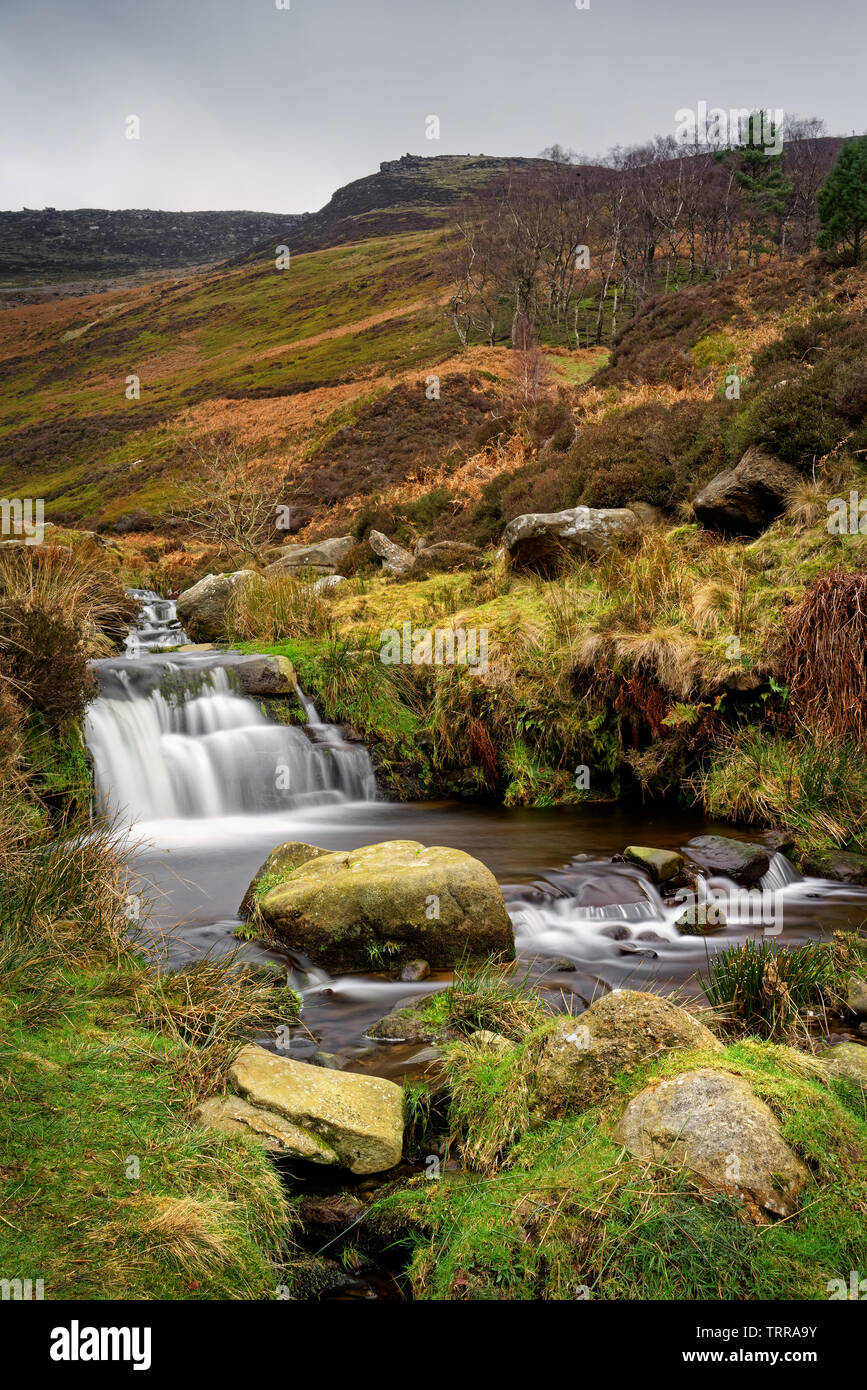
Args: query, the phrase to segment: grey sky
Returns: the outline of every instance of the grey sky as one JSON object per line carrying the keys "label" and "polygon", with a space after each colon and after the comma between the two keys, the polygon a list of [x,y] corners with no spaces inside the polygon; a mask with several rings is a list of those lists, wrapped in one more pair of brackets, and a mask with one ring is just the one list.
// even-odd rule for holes
{"label": "grey sky", "polygon": [[[145,207],[187,210],[233,208],[291,212],[317,209],[342,184],[403,153],[535,154],[554,140],[588,154],[674,130],[674,111],[703,101],[726,108],[757,105],[826,118],[829,134],[864,131],[867,121],[863,68],[867,42],[867,9],[862,0],[690,0],[593,0],[580,12],[573,0],[292,0],[289,10],[277,9],[278,0],[0,0],[0,207]],[[124,138],[128,115],[141,118],[141,139]],[[425,139],[426,116],[440,118],[441,139]]]}

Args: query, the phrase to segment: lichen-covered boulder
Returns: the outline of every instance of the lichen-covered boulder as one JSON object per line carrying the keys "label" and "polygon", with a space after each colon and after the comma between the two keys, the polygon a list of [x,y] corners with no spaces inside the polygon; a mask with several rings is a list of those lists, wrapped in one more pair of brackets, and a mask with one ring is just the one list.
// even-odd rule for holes
{"label": "lichen-covered boulder", "polygon": [[744,886],[753,886],[767,872],[770,864],[771,851],[764,845],[742,841],[731,837],[718,835],[705,835],[692,838],[686,846],[690,859],[706,871],[727,877]]}
{"label": "lichen-covered boulder", "polygon": [[756,1217],[768,1212],[784,1218],[797,1210],[799,1196],[810,1177],[806,1168],[785,1142],[774,1114],[754,1093],[745,1079],[704,1067],[649,1085],[628,1104],[614,1136],[638,1157],[687,1167],[697,1178],[744,1201]]}
{"label": "lichen-covered boulder", "polygon": [[352,535],[332,538],[309,544],[299,544],[293,543],[283,546],[278,557],[266,567],[266,573],[269,577],[284,574],[295,574],[306,571],[320,575],[332,575],[337,573],[341,564],[355,544]]}
{"label": "lichen-covered boulder", "polygon": [[382,560],[382,568],[384,572],[395,575],[405,574],[412,570],[415,562],[415,557],[412,552],[387,537],[382,533],[374,529],[368,534],[368,542],[375,555]]}
{"label": "lichen-covered boulder", "polygon": [[270,1148],[317,1163],[343,1167],[358,1174],[381,1172],[395,1166],[401,1160],[403,1136],[403,1089],[392,1082],[376,1076],[342,1072],[281,1058],[251,1043],[241,1049],[229,1070],[228,1081],[244,1102],[230,1097],[222,1107],[205,1104],[199,1110],[199,1119],[223,1129],[238,1129],[260,1134]]}
{"label": "lichen-covered boulder", "polygon": [[448,968],[460,962],[493,955],[510,959],[515,956],[511,923],[496,879],[482,863],[460,850],[398,840],[312,857],[295,868],[283,881],[258,898],[258,911],[266,935],[282,946],[304,954],[315,964],[330,970],[364,971],[384,964],[392,968],[412,959],[424,958],[433,968]]}
{"label": "lichen-covered boulder", "polygon": [[614,540],[636,535],[640,528],[637,516],[627,508],[594,509],[584,505],[554,513],[544,514],[524,514],[511,520],[503,533],[502,545],[512,566],[517,569],[532,570],[547,576],[555,575],[569,556],[584,556],[606,552]]}
{"label": "lichen-covered boulder", "polygon": [[290,841],[277,846],[260,867],[249,884],[239,907],[239,916],[245,920],[249,917],[254,907],[259,885],[263,883],[272,886],[286,878],[301,865],[311,860],[325,855],[330,852],[306,843]]}
{"label": "lichen-covered boulder", "polygon": [[682,869],[684,862],[683,856],[677,852],[642,846],[630,845],[623,850],[623,857],[627,860],[635,863],[646,869],[655,883],[662,883],[676,876]]}
{"label": "lichen-covered boulder", "polygon": [[179,595],[176,607],[177,615],[185,631],[194,643],[205,643],[225,640],[227,633],[227,618],[229,609],[239,585],[254,577],[252,571],[242,570],[231,574],[210,574]]}
{"label": "lichen-covered boulder", "polygon": [[717,1052],[722,1045],[704,1025],[682,1008],[661,997],[641,991],[615,990],[593,1003],[583,1014],[559,1019],[546,1033],[530,1081],[531,1106],[541,1116],[555,1116],[594,1105],[605,1096],[618,1072],[628,1072],[651,1057],[676,1048]]}
{"label": "lichen-covered boulder", "polygon": [[257,697],[269,697],[293,694],[297,688],[297,681],[295,671],[291,661],[283,655],[271,655],[267,656],[252,656],[237,664],[235,668],[241,690],[246,695]]}

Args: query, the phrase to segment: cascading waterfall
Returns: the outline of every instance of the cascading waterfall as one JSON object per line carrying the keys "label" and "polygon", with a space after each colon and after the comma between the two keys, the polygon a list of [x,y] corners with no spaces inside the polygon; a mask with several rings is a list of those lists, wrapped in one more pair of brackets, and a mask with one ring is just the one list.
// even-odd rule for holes
{"label": "cascading waterfall", "polygon": [[375,800],[376,786],[369,755],[362,746],[345,742],[339,728],[322,722],[311,699],[301,696],[311,731],[270,721],[257,703],[239,693],[232,683],[232,659],[194,654],[165,655],[142,652],[147,645],[163,645],[153,639],[156,623],[164,635],[176,621],[173,603],[161,599],[162,611],[155,612],[152,595],[139,592],[143,614],[129,656],[94,663],[100,682],[100,694],[87,711],[85,734],[93,762],[98,808],[136,822],[294,811],[306,805]]}
{"label": "cascading waterfall", "polygon": [[126,592],[140,603],[140,615],[137,623],[131,626],[126,643],[126,653],[131,657],[160,647],[180,646],[187,643],[188,639],[177,617],[176,606],[172,600],[163,598],[152,590],[132,589]]}

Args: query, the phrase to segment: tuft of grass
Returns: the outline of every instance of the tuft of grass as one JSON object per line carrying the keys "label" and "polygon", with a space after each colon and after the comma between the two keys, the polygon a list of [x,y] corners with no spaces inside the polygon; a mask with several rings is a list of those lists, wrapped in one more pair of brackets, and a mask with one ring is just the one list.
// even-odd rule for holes
{"label": "tuft of grass", "polygon": [[824,995],[834,978],[834,963],[826,943],[812,942],[793,948],[778,947],[767,941],[748,941],[719,951],[709,958],[707,974],[699,977],[705,994],[712,1005],[723,1012],[727,1020],[746,1033],[754,1033],[771,1040],[790,1040],[803,1023],[804,1010],[822,1008]]}

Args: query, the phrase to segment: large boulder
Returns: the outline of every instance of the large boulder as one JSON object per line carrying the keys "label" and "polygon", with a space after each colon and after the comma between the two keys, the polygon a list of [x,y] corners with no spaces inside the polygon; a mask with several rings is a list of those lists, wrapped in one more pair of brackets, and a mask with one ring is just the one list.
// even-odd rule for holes
{"label": "large boulder", "polygon": [[740,884],[748,887],[755,885],[768,870],[772,852],[766,846],[717,835],[707,835],[691,838],[686,847],[690,859],[707,872],[727,877]]}
{"label": "large boulder", "polygon": [[242,570],[231,574],[211,574],[180,594],[177,600],[177,615],[184,629],[195,644],[225,640],[227,635],[226,626],[228,612],[238,587],[253,576],[251,571]]}
{"label": "large boulder", "polygon": [[341,564],[355,544],[352,535],[332,538],[309,544],[288,544],[282,547],[279,557],[266,567],[266,575],[294,574],[305,570],[320,575],[332,575],[338,572]]}
{"label": "large boulder", "polygon": [[198,1111],[200,1121],[219,1128],[259,1134],[270,1149],[316,1163],[344,1167],[357,1174],[382,1172],[395,1166],[401,1159],[403,1136],[403,1095],[401,1087],[380,1077],[338,1071],[281,1058],[252,1043],[242,1048],[229,1070],[228,1080],[242,1099],[229,1097],[220,1102],[206,1102]]}
{"label": "large boulder", "polygon": [[294,694],[298,686],[293,664],[287,657],[280,655],[253,656],[238,663],[235,669],[241,690],[248,696],[265,697]]}
{"label": "large boulder", "polygon": [[503,534],[502,545],[512,566],[518,569],[531,570],[548,576],[556,574],[569,556],[584,557],[606,551],[615,539],[633,536],[639,531],[639,522],[634,512],[625,508],[599,509],[580,506],[555,513],[521,515],[509,522]]}
{"label": "large boulder", "polygon": [[239,907],[239,916],[243,919],[249,917],[254,907],[257,889],[263,881],[272,887],[289,877],[297,868],[311,860],[324,856],[329,852],[307,843],[290,841],[276,847],[260,867],[249,884]]}
{"label": "large boulder", "polygon": [[784,1141],[777,1120],[766,1104],[755,1095],[746,1079],[704,1067],[648,1086],[628,1104],[614,1136],[638,1157],[687,1167],[697,1177],[714,1188],[726,1191],[744,1201],[757,1218],[768,1212],[787,1218],[797,1209],[800,1194],[809,1179],[809,1172]]}
{"label": "large boulder", "polygon": [[856,1017],[867,1018],[867,980],[854,975],[849,978],[847,988],[847,1007]]}
{"label": "large boulder", "polygon": [[596,1001],[581,1015],[558,1020],[545,1035],[530,1083],[532,1108],[543,1116],[556,1116],[570,1110],[583,1110],[604,1098],[619,1071],[630,1071],[649,1058],[669,1049],[699,1049],[716,1053],[722,1046],[708,1029],[684,1009],[659,996],[639,991],[615,990]]}
{"label": "large boulder", "polygon": [[391,967],[422,957],[434,968],[450,968],[465,958],[476,959],[493,954],[511,959],[515,956],[512,927],[499,886],[487,867],[463,851],[397,840],[322,855],[300,864],[286,880],[259,897],[259,915],[267,936],[330,970],[363,971],[384,963]]}
{"label": "large boulder", "polygon": [[411,551],[391,540],[377,530],[371,530],[368,536],[368,541],[372,550],[382,561],[382,568],[385,573],[396,575],[407,574],[414,567],[415,557]]}
{"label": "large boulder", "polygon": [[748,450],[734,468],[717,474],[698,494],[692,504],[696,518],[706,527],[728,534],[757,535],[784,511],[792,492],[799,480],[799,475],[787,464],[755,446]]}

